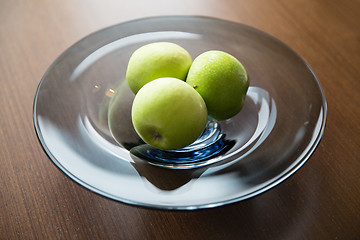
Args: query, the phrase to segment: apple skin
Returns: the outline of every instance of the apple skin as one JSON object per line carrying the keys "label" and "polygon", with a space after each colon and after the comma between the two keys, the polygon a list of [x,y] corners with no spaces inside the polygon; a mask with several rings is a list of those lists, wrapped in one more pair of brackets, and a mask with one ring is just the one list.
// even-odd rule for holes
{"label": "apple skin", "polygon": [[150,82],[143,86],[136,95],[132,107],[132,120],[135,130],[144,141],[153,147],[164,150],[173,150],[180,149],[189,145],[195,141],[202,133],[206,126],[208,114],[205,103],[200,95],[188,84],[181,80],[173,78],[161,78]]}
{"label": "apple skin", "polygon": [[194,59],[193,63],[190,67],[186,81],[189,85],[195,88],[203,98],[207,106],[209,116],[217,120],[223,120],[228,119],[236,115],[242,109],[249,85],[249,76],[243,65],[233,56],[225,52],[216,50],[212,50],[203,53]]}
{"label": "apple skin", "polygon": [[175,43],[165,42],[155,42],[143,46],[137,49],[132,55],[129,60],[126,73],[126,79],[132,91],[136,94],[140,89],[143,86],[147,83],[158,78],[171,77],[185,80],[189,69],[192,63],[192,57],[185,49]]}

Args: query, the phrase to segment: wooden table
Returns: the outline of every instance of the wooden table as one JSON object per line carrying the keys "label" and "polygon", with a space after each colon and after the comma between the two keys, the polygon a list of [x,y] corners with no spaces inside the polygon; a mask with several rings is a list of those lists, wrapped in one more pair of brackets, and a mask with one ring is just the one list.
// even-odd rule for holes
{"label": "wooden table", "polygon": [[[351,0],[338,1],[286,0],[275,1],[215,0],[147,1],[143,0],[121,1],[39,1],[5,1],[0,2],[0,98],[2,107],[0,117],[0,239],[355,239],[360,239],[360,126],[359,96],[360,86],[360,2]],[[67,48],[87,35],[108,26],[138,18],[161,15],[191,15],[210,16],[246,24],[264,31],[278,38],[289,45],[308,61],[317,75],[324,89],[328,105],[328,118],[323,138],[310,160],[291,177],[276,187],[252,199],[212,209],[193,211],[164,211],[133,206],[107,199],[84,188],[70,179],[51,162],[38,141],[33,124],[33,100],[39,81],[52,62]]]}

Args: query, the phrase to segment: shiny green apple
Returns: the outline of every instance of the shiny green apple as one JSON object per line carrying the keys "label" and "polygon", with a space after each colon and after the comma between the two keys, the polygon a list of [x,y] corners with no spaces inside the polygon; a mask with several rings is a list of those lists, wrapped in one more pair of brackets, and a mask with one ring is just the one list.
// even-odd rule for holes
{"label": "shiny green apple", "polygon": [[206,106],[201,96],[188,84],[181,80],[173,78],[161,78],[152,81],[143,86],[136,95],[132,107],[132,121],[136,131],[143,140],[150,145],[156,148],[166,150],[173,150],[182,148],[187,146],[194,142],[202,133],[206,125],[208,116]]}
{"label": "shiny green apple", "polygon": [[189,85],[195,88],[198,93],[202,96],[207,106],[208,112],[210,116],[217,120],[224,120],[233,117],[242,109],[249,85],[249,76],[244,66],[233,56],[223,51],[211,50],[203,53],[194,59],[193,63],[190,67],[186,81]]}
{"label": "shiny green apple", "polygon": [[192,58],[186,50],[177,44],[168,42],[155,42],[143,46],[137,49],[131,56],[127,66],[126,77],[128,83],[130,87],[135,94],[147,83],[155,79],[166,77],[171,77],[185,80],[189,69],[192,63]]}

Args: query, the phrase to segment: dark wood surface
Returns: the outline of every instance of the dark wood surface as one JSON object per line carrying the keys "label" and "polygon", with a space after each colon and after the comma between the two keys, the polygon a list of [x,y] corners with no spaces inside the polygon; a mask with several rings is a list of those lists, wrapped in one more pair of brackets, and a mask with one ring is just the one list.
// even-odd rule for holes
{"label": "dark wood surface", "polygon": [[[218,0],[144,1],[137,0],[127,1],[44,1],[36,0],[30,1],[0,1],[0,144],[0,239],[354,239],[360,239],[360,126],[359,95],[360,67],[360,0],[330,1],[312,0],[276,1],[259,0],[253,1]],[[32,120],[34,95],[42,75],[58,55],[74,43],[93,32],[114,24],[142,17],[160,15],[192,15],[211,16],[246,24],[264,31],[278,38],[289,45],[308,61],[319,78],[326,95],[328,106],[328,118],[324,136],[317,149],[310,159],[298,172],[276,187],[252,199],[218,208],[195,211],[164,211],[137,207],[110,200],[86,189],[71,180],[56,167],[44,152],[35,133]]]}

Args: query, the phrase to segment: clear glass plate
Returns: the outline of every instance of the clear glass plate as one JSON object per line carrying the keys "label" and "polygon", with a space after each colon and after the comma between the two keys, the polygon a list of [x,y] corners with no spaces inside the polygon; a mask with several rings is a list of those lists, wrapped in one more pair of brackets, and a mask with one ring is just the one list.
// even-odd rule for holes
{"label": "clear glass plate", "polygon": [[[154,17],[127,22],[101,30],[83,39],[64,52],[50,67],[40,82],[34,101],[34,124],[40,142],[52,161],[68,176],[83,186],[106,197],[130,204],[163,209],[193,209],[213,207],[235,202],[255,196],[277,185],[301,167],[314,151],[324,131],[327,110],[326,101],[320,84],[312,70],[302,58],[285,44],[263,32],[241,24],[205,17],[176,16],[172,17]],[[209,122],[208,134],[196,144],[204,146],[187,155],[185,162],[176,162],[178,155],[170,153],[159,153],[143,144],[133,129],[130,116],[131,102],[134,96],[129,89],[124,79],[128,60],[135,49],[149,42],[167,41],[176,43],[187,49],[194,58],[204,51],[217,49],[230,53],[240,60],[249,72],[250,86],[243,110],[232,119],[219,122]],[[122,98],[120,116],[122,123],[119,128],[122,138],[115,140],[109,131],[107,119],[108,105],[115,95]],[[214,142],[218,144],[211,154],[200,152]],[[195,165],[190,162],[194,153],[200,158],[200,164]],[[190,147],[183,152],[193,151]]]}

